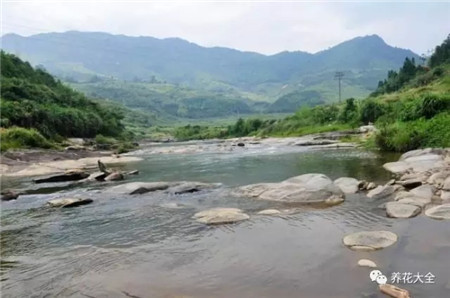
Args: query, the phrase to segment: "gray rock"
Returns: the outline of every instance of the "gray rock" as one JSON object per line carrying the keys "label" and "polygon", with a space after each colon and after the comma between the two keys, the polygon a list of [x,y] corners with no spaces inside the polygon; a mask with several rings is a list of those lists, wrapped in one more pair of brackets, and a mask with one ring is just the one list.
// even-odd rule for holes
{"label": "gray rock", "polygon": [[233,223],[249,219],[250,217],[241,210],[236,208],[215,208],[207,210],[196,213],[193,217],[196,221],[209,225]]}
{"label": "gray rock", "polygon": [[266,210],[262,210],[257,213],[257,214],[262,215],[278,215],[282,213],[278,210],[274,209],[264,209]]}
{"label": "gray rock", "polygon": [[358,266],[363,267],[375,268],[377,267],[376,263],[368,259],[360,259],[358,262]]}
{"label": "gray rock", "polygon": [[446,201],[450,201],[450,191],[442,191],[441,193],[441,197],[440,195],[441,200],[442,200],[446,202]]}
{"label": "gray rock", "polygon": [[398,239],[397,235],[391,232],[387,231],[364,231],[346,235],[343,239],[343,244],[353,250],[364,251],[371,251],[381,249],[393,245]]}
{"label": "gray rock", "polygon": [[32,180],[36,183],[45,183],[60,182],[75,181],[84,179],[90,176],[89,175],[89,174],[81,170],[71,170],[61,174],[53,175],[43,178]]}
{"label": "gray rock", "polygon": [[129,183],[121,184],[105,190],[110,193],[123,194],[141,194],[154,191],[165,190],[172,186],[179,185],[175,182],[131,182]]}
{"label": "gray rock", "polygon": [[359,182],[357,179],[348,177],[342,177],[335,180],[334,183],[336,185],[345,193],[350,194],[356,193],[359,189]]}
{"label": "gray rock", "polygon": [[450,203],[446,204],[439,205],[431,208],[430,208],[425,211],[425,215],[426,215],[434,219],[450,219]]}
{"label": "gray rock", "polygon": [[446,178],[443,184],[443,185],[442,189],[448,191],[450,191],[450,176]]}
{"label": "gray rock", "polygon": [[405,180],[397,181],[396,183],[406,188],[407,189],[412,189],[418,187],[422,185],[422,181],[419,179],[407,179],[409,180]]}
{"label": "gray rock", "polygon": [[382,166],[389,171],[396,174],[401,174],[411,170],[415,172],[422,172],[427,171],[432,169],[443,168],[447,165],[446,164],[442,155],[430,154],[426,154],[424,155],[420,155],[408,157],[400,161],[387,163]]}
{"label": "gray rock", "polygon": [[418,197],[421,197],[426,199],[431,200],[436,189],[434,186],[430,185],[423,185],[408,191],[412,194]]}
{"label": "gray rock", "polygon": [[1,193],[1,201],[8,201],[15,200],[19,197],[19,193],[15,192],[17,191],[10,190],[6,190]]}
{"label": "gray rock", "polygon": [[128,172],[127,175],[138,175],[139,174],[139,170],[135,170]]}
{"label": "gray rock", "polygon": [[106,173],[102,172],[95,172],[91,174],[90,174],[88,178],[87,179],[91,181],[104,181],[107,175]]}
{"label": "gray rock", "polygon": [[216,184],[197,182],[180,182],[180,184],[170,189],[170,192],[176,194],[180,194],[191,193],[200,191],[208,189],[214,188],[220,185],[221,184]]}
{"label": "gray rock", "polygon": [[417,206],[401,203],[400,201],[398,202],[388,202],[386,205],[386,213],[388,217],[399,218],[408,218],[413,217],[417,215],[421,212],[421,208]]}
{"label": "gray rock", "polygon": [[428,178],[427,183],[431,184],[437,187],[441,187],[444,185],[444,181],[445,181],[447,177],[450,177],[450,171],[446,170],[447,171],[441,171],[433,174]]}
{"label": "gray rock", "polygon": [[394,187],[389,185],[384,185],[386,186],[379,186],[372,190],[367,193],[367,197],[374,199],[381,199],[387,197],[391,195],[395,192],[395,188]]}
{"label": "gray rock", "polygon": [[366,188],[367,190],[371,190],[376,188],[377,186],[374,182],[370,182],[370,184],[369,182]]}
{"label": "gray rock", "polygon": [[59,199],[56,199],[48,201],[47,204],[51,207],[60,207],[62,208],[75,207],[92,203],[93,201],[92,199],[80,198],[63,198]]}
{"label": "gray rock", "polygon": [[119,181],[124,179],[124,177],[122,173],[118,172],[114,172],[110,174],[103,179],[106,181]]}
{"label": "gray rock", "polygon": [[264,183],[244,186],[236,189],[232,193],[236,195],[256,198],[264,200],[285,202],[286,203],[298,203],[302,204],[309,203],[324,203],[328,198],[343,197],[342,191],[326,176],[322,174],[307,174],[291,178],[279,183]]}
{"label": "gray rock", "polygon": [[437,148],[428,148],[424,149],[420,149],[409,151],[401,155],[400,159],[398,160],[402,161],[412,157],[416,157],[424,155],[428,155],[433,154],[438,155],[442,155],[446,154],[446,150],[445,149]]}

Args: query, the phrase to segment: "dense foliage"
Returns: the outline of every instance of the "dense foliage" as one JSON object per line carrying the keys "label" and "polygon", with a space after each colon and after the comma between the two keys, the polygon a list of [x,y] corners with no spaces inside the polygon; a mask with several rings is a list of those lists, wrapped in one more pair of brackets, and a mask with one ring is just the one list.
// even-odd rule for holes
{"label": "dense foliage", "polygon": [[94,137],[99,133],[115,137],[123,131],[123,126],[120,121],[124,116],[116,110],[105,107],[87,98],[82,94],[69,88],[54,78],[44,70],[40,68],[35,69],[27,62],[21,60],[15,56],[1,51],[1,128],[15,127],[14,126],[37,130],[40,134],[47,138],[70,137]]}

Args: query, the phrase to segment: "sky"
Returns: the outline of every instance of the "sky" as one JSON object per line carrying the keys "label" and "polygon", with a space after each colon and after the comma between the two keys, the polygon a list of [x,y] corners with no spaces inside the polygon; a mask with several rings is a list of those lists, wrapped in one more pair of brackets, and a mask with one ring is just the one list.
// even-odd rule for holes
{"label": "sky", "polygon": [[354,37],[375,34],[380,35],[389,45],[410,49],[419,54],[426,54],[445,39],[450,32],[450,1],[395,2],[377,1],[217,1],[147,1],[143,0],[115,1],[86,1],[2,0],[2,34],[15,33],[26,36],[48,32],[62,32],[70,30],[106,32],[134,36],[151,36],[159,38],[179,37],[203,46],[220,46],[268,54],[272,54],[284,51],[305,51],[313,53],[330,47]]}

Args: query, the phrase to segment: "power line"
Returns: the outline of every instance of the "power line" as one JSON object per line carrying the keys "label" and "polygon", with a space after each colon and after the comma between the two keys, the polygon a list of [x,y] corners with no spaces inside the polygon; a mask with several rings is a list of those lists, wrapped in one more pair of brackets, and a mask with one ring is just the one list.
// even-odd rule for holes
{"label": "power line", "polygon": [[339,102],[341,102],[341,81],[344,75],[344,72],[341,71],[337,71],[334,78],[338,80],[339,92]]}

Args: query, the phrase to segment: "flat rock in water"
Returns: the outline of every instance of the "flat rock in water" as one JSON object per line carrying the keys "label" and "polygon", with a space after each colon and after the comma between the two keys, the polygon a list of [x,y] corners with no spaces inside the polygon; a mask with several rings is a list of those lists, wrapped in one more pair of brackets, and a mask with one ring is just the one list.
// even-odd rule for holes
{"label": "flat rock in water", "polygon": [[257,214],[262,215],[278,215],[282,213],[278,210],[274,209],[264,209],[266,210],[262,210],[257,213]]}
{"label": "flat rock in water", "polygon": [[395,188],[393,186],[389,185],[381,186],[381,185],[372,190],[367,193],[367,197],[374,199],[381,199],[391,195],[395,192]]}
{"label": "flat rock in water", "polygon": [[416,157],[424,155],[434,154],[439,155],[443,155],[447,153],[448,152],[444,149],[438,148],[427,148],[423,149],[418,149],[409,151],[401,155],[402,156],[398,159],[401,161],[405,160],[412,157]]}
{"label": "flat rock in water", "polygon": [[356,193],[359,189],[359,183],[360,183],[357,179],[349,177],[343,177],[336,179],[334,182],[334,184],[338,186],[343,192],[347,194],[351,194]]}
{"label": "flat rock in water", "polygon": [[165,190],[172,186],[179,185],[174,182],[131,182],[112,187],[106,190],[106,191],[110,193],[125,194],[141,194],[154,191]]}
{"label": "flat rock in water", "polygon": [[408,218],[413,217],[417,215],[421,212],[421,208],[417,206],[409,204],[405,204],[400,202],[388,202],[386,205],[386,213],[388,217],[399,218]]}
{"label": "flat rock in water", "polygon": [[425,211],[425,215],[426,215],[434,219],[450,219],[450,203],[446,204],[439,205],[431,208],[430,208]]}
{"label": "flat rock in water", "polygon": [[387,284],[382,284],[378,286],[380,287],[379,288],[382,293],[394,298],[410,298],[410,295],[408,291],[406,290],[393,285]]}
{"label": "flat rock in water", "polygon": [[87,179],[91,181],[104,181],[107,175],[106,173],[100,172],[93,172],[95,173],[91,173]]}
{"label": "flat rock in water", "polygon": [[249,219],[250,217],[241,210],[236,208],[215,208],[207,210],[196,213],[193,217],[196,221],[206,224],[222,224],[233,223]]}
{"label": "flat rock in water", "polygon": [[34,180],[35,183],[46,183],[59,182],[76,181],[84,179],[90,176],[89,175],[89,174],[83,171],[71,171],[73,172],[62,173],[64,174],[53,175],[48,177],[37,179]]}
{"label": "flat rock in water", "polygon": [[208,183],[196,182],[180,182],[180,184],[170,189],[170,192],[175,194],[179,194],[192,193],[208,189],[214,188],[221,185],[221,184]]}
{"label": "flat rock in water", "polygon": [[376,263],[368,259],[360,259],[358,262],[358,266],[363,267],[375,268],[377,267]]}
{"label": "flat rock in water", "polygon": [[59,199],[56,199],[48,201],[47,204],[52,207],[60,207],[64,208],[69,207],[74,207],[89,204],[93,202],[93,200],[92,199],[80,198],[63,198]]}
{"label": "flat rock in water", "polygon": [[371,251],[381,249],[393,245],[398,239],[397,235],[391,232],[387,231],[364,231],[347,235],[343,239],[343,244],[353,250],[366,251]]}
{"label": "flat rock in water", "polygon": [[11,190],[7,190],[1,193],[1,201],[8,201],[15,200],[19,197],[19,193],[16,192]]}
{"label": "flat rock in water", "polygon": [[335,140],[327,140],[323,139],[321,140],[307,140],[298,142],[293,145],[298,146],[320,146],[334,144],[339,142]]}
{"label": "flat rock in water", "polygon": [[106,181],[119,181],[124,179],[124,177],[122,173],[118,172],[114,172],[108,175],[103,179]]}
{"label": "flat rock in water", "polygon": [[333,184],[332,180],[323,174],[307,174],[291,178],[279,183],[264,183],[249,185],[237,188],[232,194],[243,196],[252,197],[264,200],[291,203],[307,204],[310,203],[324,203],[327,199],[339,197],[343,197],[343,193],[337,186]]}

